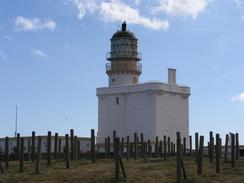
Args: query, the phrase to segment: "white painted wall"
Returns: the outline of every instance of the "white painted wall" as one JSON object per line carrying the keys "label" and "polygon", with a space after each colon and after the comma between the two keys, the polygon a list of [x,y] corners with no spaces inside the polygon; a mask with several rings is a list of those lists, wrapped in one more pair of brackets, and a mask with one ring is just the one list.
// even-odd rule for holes
{"label": "white painted wall", "polygon": [[138,75],[129,73],[130,74],[115,74],[117,75],[113,74],[109,75],[108,80],[109,80],[108,84],[109,82],[109,86],[120,85],[133,84],[133,78],[135,77],[139,79]]}
{"label": "white painted wall", "polygon": [[[144,133],[144,138],[153,140],[154,142],[157,135],[162,140],[164,135],[170,136],[173,141],[175,140],[176,133],[179,129],[183,136],[188,136],[189,130],[188,97],[190,94],[190,88],[181,86],[161,83],[144,83],[146,84],[141,84],[117,86],[101,88],[96,89],[99,102],[98,111],[99,111],[98,118],[98,137],[97,139],[98,143],[104,143],[104,139],[108,136],[112,137],[113,130],[116,130],[117,136],[125,138],[128,134],[132,140],[133,138],[134,132],[140,133]],[[119,97],[119,105],[116,104],[116,97]]]}

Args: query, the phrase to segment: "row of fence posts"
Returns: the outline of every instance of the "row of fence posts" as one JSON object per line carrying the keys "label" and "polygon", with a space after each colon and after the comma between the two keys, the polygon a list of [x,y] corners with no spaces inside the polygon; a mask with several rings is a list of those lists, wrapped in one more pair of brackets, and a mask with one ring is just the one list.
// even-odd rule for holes
{"label": "row of fence posts", "polygon": [[[58,133],[55,133],[54,140],[54,148],[53,159],[56,160],[60,159],[65,158],[66,166],[66,168],[69,168],[70,160],[75,160],[80,159],[80,142],[77,138],[77,136],[74,136],[74,131],[72,128],[70,131],[70,137],[69,139],[69,134],[65,134],[65,145],[63,151],[63,156],[62,153],[62,139],[58,137]],[[31,160],[35,165],[35,173],[38,174],[40,173],[40,162],[44,154],[42,152],[42,142],[43,138],[42,136],[38,136],[37,148],[36,145],[36,140],[35,131],[33,131],[32,133],[31,142],[29,139],[27,142],[27,147],[26,160],[29,161]],[[21,137],[19,133],[17,135],[16,141],[15,156],[16,154],[15,160],[19,161],[19,172],[23,172],[24,168],[25,153],[24,152],[25,148],[24,147],[24,137]],[[51,142],[52,140],[51,131],[48,131],[47,137],[46,144],[47,149],[45,154],[47,162],[47,166],[51,166],[52,154],[52,150]],[[9,150],[9,137],[5,137],[5,152],[4,156],[5,162],[5,168],[7,169],[9,166],[10,157]],[[93,148],[95,144],[95,134],[94,136],[93,142]],[[3,173],[3,167],[1,167],[1,173]],[[93,151],[95,155],[95,147]],[[93,132],[94,134],[94,129]],[[71,147],[68,146],[70,145]]]}
{"label": "row of fence posts", "polygon": [[[149,140],[145,142],[143,133],[140,134],[140,142],[137,133],[134,133],[134,141],[130,143],[130,137],[127,135],[126,142],[126,146],[123,137],[120,144],[120,139],[116,135],[116,131],[113,131],[113,156],[115,163],[115,178],[118,179],[119,175],[118,167],[121,167],[124,177],[126,177],[123,165],[122,158],[124,158],[124,147],[126,147],[126,158],[128,160],[133,157],[133,159],[152,157],[161,158],[165,160],[169,157],[176,155],[177,167],[177,183],[181,182],[181,170],[183,171],[184,179],[187,179],[186,171],[184,167],[183,156],[187,155],[186,138],[183,138],[183,143],[182,145],[180,134],[181,133],[177,132],[176,148],[170,137],[163,136],[163,141],[156,137],[155,140],[154,157],[152,150],[152,142]],[[75,135],[74,137],[74,130],[70,129],[70,135],[65,133],[65,141],[64,156],[67,170],[70,166],[70,159],[75,160],[79,159],[80,149],[80,144]],[[213,132],[211,131],[209,135],[208,150],[208,154],[210,162],[213,163],[215,157],[216,173],[220,173],[220,165],[222,154],[222,142],[219,134],[216,134],[216,144],[214,141]],[[228,134],[226,135],[224,153],[224,162],[227,164],[228,160],[229,138],[231,141],[231,168],[235,167],[235,160],[239,160],[239,133],[234,134],[230,134],[231,139]],[[40,174],[40,162],[42,153],[41,152],[42,137],[38,135],[37,152],[35,145],[35,133],[33,130],[32,135],[32,145],[28,139],[28,146],[27,161],[31,157],[32,162],[35,162],[35,173]],[[202,168],[204,152],[204,136],[200,136],[200,143],[199,140],[199,134],[195,132],[195,149],[194,154],[197,165],[197,174],[202,175]],[[16,159],[19,160],[19,172],[23,172],[24,168],[24,138],[17,134]],[[54,150],[54,159],[61,159],[61,139],[58,139],[58,133],[55,133]],[[95,132],[93,128],[91,131],[91,151],[90,155],[92,163],[96,162],[96,155]],[[46,157],[48,166],[51,166],[51,133],[49,130],[47,137],[47,152]],[[105,140],[105,158],[110,159],[111,157],[111,140],[109,136]],[[8,168],[9,164],[9,138],[5,137],[5,167]],[[192,136],[189,136],[189,155],[193,156],[192,143]]]}

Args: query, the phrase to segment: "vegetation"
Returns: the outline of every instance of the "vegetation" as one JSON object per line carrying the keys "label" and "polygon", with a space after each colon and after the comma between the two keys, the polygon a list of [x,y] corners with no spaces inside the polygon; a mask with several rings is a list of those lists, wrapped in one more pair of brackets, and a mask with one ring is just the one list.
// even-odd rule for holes
{"label": "vegetation", "polygon": [[[107,183],[114,182],[114,160],[102,160],[101,159],[92,164],[90,160],[72,161],[70,169],[65,169],[65,161],[52,161],[52,165],[48,168],[45,159],[41,163],[41,172],[38,176],[34,172],[34,163],[30,162],[24,162],[24,173],[18,173],[18,162],[14,161],[9,162],[9,168],[5,170],[4,174],[0,174],[0,183],[63,183],[67,182],[78,183],[100,183],[104,182]],[[176,182],[176,163],[175,159],[165,161],[161,159],[149,159],[145,163],[144,160],[123,160],[127,177],[126,180],[122,178],[122,172],[121,175],[121,182],[138,183],[172,183]],[[217,183],[221,182],[228,183],[239,183],[244,182],[244,159],[241,159],[236,162],[236,167],[232,169],[230,163],[225,163],[221,162],[220,174],[215,173],[215,165],[210,163],[206,157],[203,162],[203,173],[201,176],[197,176],[197,165],[193,158],[186,157],[184,160],[185,167],[188,179],[183,183]]]}

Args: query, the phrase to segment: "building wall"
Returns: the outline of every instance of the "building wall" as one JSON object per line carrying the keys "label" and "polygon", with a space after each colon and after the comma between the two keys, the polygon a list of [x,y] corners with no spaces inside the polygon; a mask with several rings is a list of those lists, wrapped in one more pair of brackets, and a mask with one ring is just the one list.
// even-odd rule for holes
{"label": "building wall", "polygon": [[[126,138],[127,134],[132,140],[133,138],[134,132],[140,133],[144,133],[144,139],[150,139],[154,142],[157,135],[162,140],[164,135],[170,136],[173,141],[175,141],[176,131],[180,131],[183,137],[188,137],[189,129],[188,98],[190,91],[188,87],[182,87],[175,85],[171,86],[163,83],[144,83],[146,84],[129,85],[113,87],[99,88],[97,90],[97,94],[99,101],[98,112],[99,110],[98,119],[98,143],[104,143],[104,139],[108,136],[112,137],[113,133],[113,130],[116,130],[117,136]],[[116,98],[119,98],[119,104],[116,103]]]}
{"label": "building wall", "polygon": [[119,85],[130,84],[136,83],[140,82],[138,80],[138,75],[134,74],[117,74],[115,75],[111,74],[111,76],[110,74],[108,78],[109,80],[109,86]]}

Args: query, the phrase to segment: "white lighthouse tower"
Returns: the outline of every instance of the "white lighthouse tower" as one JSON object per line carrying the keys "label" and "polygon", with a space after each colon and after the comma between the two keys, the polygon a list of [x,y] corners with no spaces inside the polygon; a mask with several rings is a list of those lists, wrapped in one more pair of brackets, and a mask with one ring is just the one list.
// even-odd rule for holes
{"label": "white lighthouse tower", "polygon": [[108,87],[97,88],[98,106],[98,134],[97,143],[104,143],[105,138],[113,136],[113,130],[116,130],[116,136],[126,138],[128,135],[132,139],[135,132],[138,133],[143,133],[145,139],[149,139],[153,142],[157,135],[161,141],[164,135],[170,137],[174,143],[175,142],[176,132],[180,131],[182,137],[188,137],[189,131],[189,105],[188,98],[190,95],[190,88],[186,86],[181,86],[176,83],[176,70],[172,68],[168,69],[168,83],[156,82],[139,83],[139,77],[141,73],[140,55],[137,48],[137,41],[138,41],[133,33],[128,31],[124,22],[120,31],[118,31],[111,37],[111,50],[107,56],[106,72],[108,76]]}

